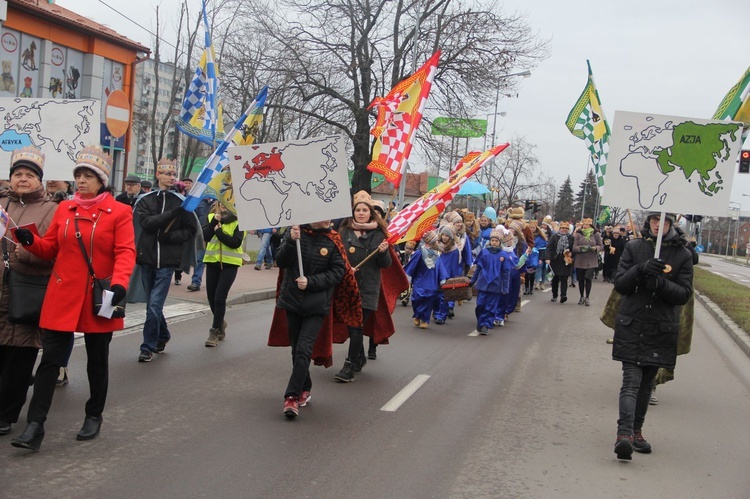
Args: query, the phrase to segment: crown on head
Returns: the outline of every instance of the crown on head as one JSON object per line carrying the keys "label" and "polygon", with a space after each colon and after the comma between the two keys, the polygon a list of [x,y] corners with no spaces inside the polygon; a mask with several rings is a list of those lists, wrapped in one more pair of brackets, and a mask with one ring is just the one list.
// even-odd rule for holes
{"label": "crown on head", "polygon": [[157,171],[162,170],[173,171],[177,170],[176,160],[172,160],[167,158],[161,158],[157,163]]}
{"label": "crown on head", "polygon": [[592,219],[590,218],[585,218],[583,219],[582,219],[581,223],[584,224],[592,225]]}
{"label": "crown on head", "polygon": [[86,146],[76,155],[76,167],[83,167],[94,168],[103,173],[108,177],[111,171],[113,160],[107,153],[97,146]]}
{"label": "crown on head", "polygon": [[362,190],[354,194],[353,199],[353,206],[355,206],[359,203],[364,203],[372,207],[372,199],[370,195],[366,191]]}
{"label": "crown on head", "polygon": [[45,154],[37,147],[31,145],[16,149],[12,152],[11,159],[11,165],[13,165],[17,162],[23,161],[32,163],[41,169],[43,168],[45,159]]}

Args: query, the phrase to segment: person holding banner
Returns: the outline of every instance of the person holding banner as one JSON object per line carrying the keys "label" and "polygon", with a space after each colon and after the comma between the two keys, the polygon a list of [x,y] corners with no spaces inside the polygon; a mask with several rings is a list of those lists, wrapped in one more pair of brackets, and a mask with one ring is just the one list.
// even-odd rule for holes
{"label": "person holding banner", "polygon": [[27,427],[21,435],[11,441],[12,446],[38,451],[45,435],[44,426],[53,398],[60,365],[66,355],[70,340],[75,331],[84,333],[90,396],[85,406],[85,420],[76,440],[92,440],[99,434],[108,389],[109,373],[109,347],[114,331],[124,328],[123,318],[105,317],[94,312],[94,286],[92,273],[97,279],[110,281],[111,303],[118,304],[123,301],[135,261],[134,229],[131,209],[115,200],[107,184],[113,160],[98,146],[87,146],[77,154],[74,175],[77,191],[73,199],[60,203],[49,228],[43,237],[36,236],[31,230],[18,228],[16,238],[32,253],[43,260],[55,260],[41,312],[40,327],[44,329],[42,358],[36,373],[33,396],[28,408]]}
{"label": "person holding banner", "polygon": [[[612,359],[621,362],[623,375],[619,398],[619,418],[617,422],[617,435],[614,451],[618,459],[631,460],[633,451],[650,454],[651,446],[643,436],[642,431],[656,373],[660,367],[675,368],[681,307],[688,302],[693,292],[693,256],[674,227],[675,215],[650,212],[641,232],[643,237],[631,240],[626,245],[615,276],[614,289],[622,295],[615,322]],[[656,247],[661,230],[661,245]]]}
{"label": "person holding banner", "polygon": [[[11,272],[35,276],[47,276],[51,274],[53,262],[40,259],[21,246],[7,239],[9,232],[2,240],[3,257],[8,271],[0,273],[1,290],[0,301],[0,436],[10,433],[12,424],[17,422],[26,398],[34,367],[41,344],[41,332],[37,319],[32,323],[14,323],[9,320],[10,293],[21,293],[25,291],[12,289],[7,278]],[[42,184],[45,156],[39,148],[28,146],[14,151],[11,156],[10,179],[10,189],[0,199],[0,212],[3,208],[8,213],[0,230],[5,235],[9,225],[21,225],[34,224],[40,235],[45,235],[58,205],[49,198]],[[37,307],[41,310],[41,301]]]}
{"label": "person holding banner", "polygon": [[[370,316],[378,310],[381,287],[381,269],[391,267],[392,259],[387,238],[387,230],[384,220],[375,212],[372,199],[366,191],[359,191],[353,197],[353,216],[346,219],[341,223],[339,231],[349,263],[357,269],[355,275],[360,292],[362,305],[363,327],[348,326],[349,348],[347,358],[341,371],[335,375],[335,381],[348,383],[354,380],[355,373],[360,373],[367,360],[364,349],[364,325]],[[365,259],[374,254],[369,260]]]}

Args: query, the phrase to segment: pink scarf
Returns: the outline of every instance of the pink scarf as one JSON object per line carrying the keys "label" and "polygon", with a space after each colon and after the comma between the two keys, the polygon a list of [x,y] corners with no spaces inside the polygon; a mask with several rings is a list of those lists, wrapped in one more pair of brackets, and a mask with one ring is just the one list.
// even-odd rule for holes
{"label": "pink scarf", "polygon": [[378,227],[378,223],[374,221],[365,223],[357,223],[353,218],[350,222],[352,229],[359,231],[366,231],[373,230]]}
{"label": "pink scarf", "polygon": [[79,192],[75,192],[73,197],[73,201],[79,206],[85,209],[88,209],[104,200],[108,194],[108,192],[104,192],[92,198],[83,198]]}

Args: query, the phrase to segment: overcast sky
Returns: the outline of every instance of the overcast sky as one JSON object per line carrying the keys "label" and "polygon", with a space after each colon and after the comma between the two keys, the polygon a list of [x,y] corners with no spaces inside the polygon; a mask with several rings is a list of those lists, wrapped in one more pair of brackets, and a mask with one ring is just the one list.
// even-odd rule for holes
{"label": "overcast sky", "polygon": [[[750,65],[750,0],[714,0],[710,2],[685,0],[644,0],[595,2],[548,0],[509,0],[504,3],[506,11],[525,13],[531,26],[542,37],[550,39],[550,57],[532,71],[532,76],[520,82],[518,98],[501,98],[497,110],[507,112],[506,117],[498,117],[498,144],[515,135],[522,135],[537,146],[537,155],[544,169],[560,185],[569,174],[576,192],[585,174],[588,163],[588,152],[583,142],[570,134],[563,123],[587,82],[586,58],[590,61],[606,117],[611,124],[616,109],[706,119],[711,117],[724,95]],[[108,8],[99,0],[56,0],[59,5],[90,17],[147,46],[151,46],[152,36]],[[150,0],[104,1],[141,25],[152,28],[156,1]],[[743,212],[750,215],[750,197],[742,197],[743,193],[750,194],[750,175],[735,174],[731,200],[743,204]],[[161,15],[176,15],[181,0],[161,0]],[[191,0],[192,9],[200,9],[200,0]],[[469,147],[479,149],[483,146],[480,138]],[[485,119],[485,113],[475,117]]]}

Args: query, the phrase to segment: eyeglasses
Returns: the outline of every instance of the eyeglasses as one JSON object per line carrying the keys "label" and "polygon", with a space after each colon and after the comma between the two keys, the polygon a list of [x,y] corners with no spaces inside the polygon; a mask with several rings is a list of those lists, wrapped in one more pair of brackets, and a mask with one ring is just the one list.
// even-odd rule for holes
{"label": "eyeglasses", "polygon": [[171,177],[177,177],[178,175],[174,172],[159,172],[160,175],[163,175]]}

